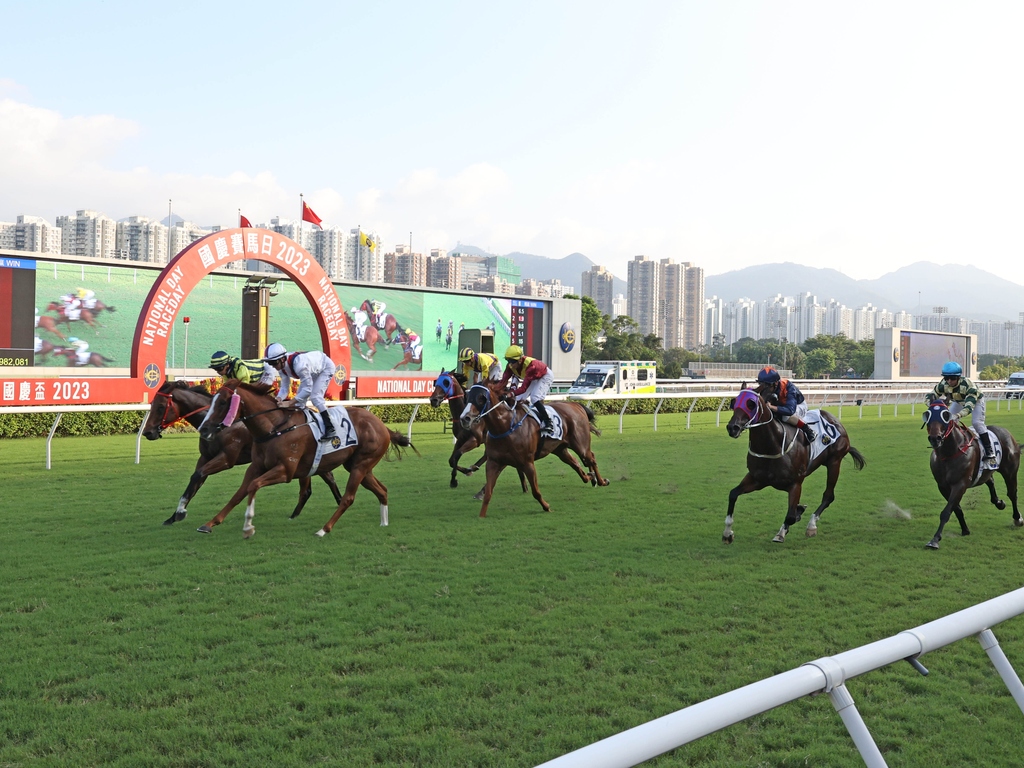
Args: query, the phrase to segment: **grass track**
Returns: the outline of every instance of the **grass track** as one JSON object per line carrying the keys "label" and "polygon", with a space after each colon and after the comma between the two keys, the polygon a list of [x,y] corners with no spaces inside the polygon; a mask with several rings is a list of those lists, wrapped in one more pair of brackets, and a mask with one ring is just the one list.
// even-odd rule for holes
{"label": "grass track", "polygon": [[[258,496],[255,539],[241,540],[241,507],[209,537],[193,532],[238,485],[241,470],[208,479],[184,523],[163,528],[194,464],[196,437],[182,434],[143,446],[142,465],[133,465],[134,437],[66,438],[54,442],[54,470],[43,469],[43,440],[4,441],[4,532],[0,542],[0,765],[306,766],[529,766],[666,713],[821,657],[879,639],[1022,586],[1024,535],[988,503],[984,490],[971,490],[964,508],[973,536],[962,538],[954,521],[937,553],[925,549],[943,504],[927,469],[928,452],[917,416],[858,419],[850,408],[843,419],[869,465],[860,473],[847,460],[834,504],[821,519],[818,538],[807,540],[798,524],[784,546],[769,543],[784,517],[785,496],[770,489],[739,499],[733,546],[720,544],[727,494],[743,474],[745,442],[730,440],[711,414],[694,415],[694,429],[682,430],[686,416],[660,416],[658,433],[650,432],[650,417],[627,417],[625,435],[609,417],[594,447],[609,488],[591,489],[555,459],[540,464],[541,488],[554,511],[546,515],[506,471],[486,520],[470,497],[483,477],[449,491],[445,461],[451,443],[436,424],[418,425],[414,440],[424,456],[382,465],[377,474],[390,490],[390,528],[379,528],[376,501],[365,491],[324,541],[313,536],[333,507],[321,482],[301,518],[289,521],[297,486],[269,487]],[[924,656],[928,679],[903,664],[854,679],[848,687],[890,766],[1019,766],[1024,720],[975,640]],[[812,697],[747,721],[649,763],[658,766],[859,766],[860,759],[826,697]],[[1011,661],[1024,671],[1024,621],[1015,618],[994,630]],[[1001,412],[989,419],[1024,435],[1024,414]],[[823,474],[806,482],[804,500],[811,506],[822,494]]]}

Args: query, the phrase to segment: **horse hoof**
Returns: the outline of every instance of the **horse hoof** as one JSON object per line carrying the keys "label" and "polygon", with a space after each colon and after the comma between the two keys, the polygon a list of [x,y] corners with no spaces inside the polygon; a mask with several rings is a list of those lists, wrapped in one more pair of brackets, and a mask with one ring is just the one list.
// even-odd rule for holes
{"label": "horse hoof", "polygon": [[321,538],[325,536],[328,532],[328,531],[324,529],[321,529],[315,533],[316,536]]}
{"label": "horse hoof", "polygon": [[1024,527],[1024,519],[1019,518],[1015,518],[1013,522],[1014,527]]}
{"label": "horse hoof", "polygon": [[1003,510],[1007,507],[1004,501],[1000,499],[995,502],[995,507],[999,510]]}
{"label": "horse hoof", "polygon": [[458,483],[457,480],[451,480],[450,483],[450,488],[454,489],[458,487]]}
{"label": "horse hoof", "polygon": [[805,533],[806,537],[810,538],[816,536],[817,532],[817,528],[813,529],[808,528]]}
{"label": "horse hoof", "polygon": [[933,539],[927,543],[925,547],[932,549],[939,549],[939,541]]}
{"label": "horse hoof", "polygon": [[772,540],[773,543],[784,543],[785,541],[785,537],[780,535],[776,535]]}
{"label": "horse hoof", "polygon": [[173,525],[176,521],[175,517],[173,515],[161,523],[165,526],[168,526]]}
{"label": "horse hoof", "polygon": [[187,511],[177,512],[177,510],[173,516],[174,522],[179,522],[184,520],[187,516]]}
{"label": "horse hoof", "polygon": [[209,534],[212,533],[212,527],[208,525],[203,525],[196,529],[199,533]]}
{"label": "horse hoof", "polygon": [[255,533],[255,528],[251,528],[249,529],[243,529],[243,539],[248,539],[252,537]]}
{"label": "horse hoof", "polygon": [[731,534],[727,535],[723,535],[722,539],[723,543],[728,544],[732,544],[734,540],[734,536]]}
{"label": "horse hoof", "polygon": [[483,491],[481,491],[476,494],[473,497],[474,500],[482,501],[483,499]]}

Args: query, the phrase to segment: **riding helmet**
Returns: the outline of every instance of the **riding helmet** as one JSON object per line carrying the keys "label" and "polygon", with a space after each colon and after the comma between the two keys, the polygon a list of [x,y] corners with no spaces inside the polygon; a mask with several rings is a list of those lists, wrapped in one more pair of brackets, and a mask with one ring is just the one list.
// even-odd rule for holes
{"label": "riding helmet", "polygon": [[524,354],[522,348],[517,345],[511,345],[505,350],[504,358],[508,361],[515,361],[521,359]]}
{"label": "riding helmet", "polygon": [[209,367],[215,370],[218,370],[231,362],[231,358],[226,351],[216,351],[211,357]]}
{"label": "riding helmet", "polygon": [[466,347],[461,350],[457,359],[461,362],[468,362],[472,361],[475,355],[475,351],[471,347]]}
{"label": "riding helmet", "polygon": [[781,381],[781,377],[777,370],[766,367],[758,372],[757,381],[761,384],[776,384]]}
{"label": "riding helmet", "polygon": [[942,366],[942,376],[963,376],[963,371],[962,366],[958,363],[953,361],[949,361]]}
{"label": "riding helmet", "polygon": [[272,343],[267,347],[264,359],[265,362],[273,362],[287,356],[287,349],[281,343]]}

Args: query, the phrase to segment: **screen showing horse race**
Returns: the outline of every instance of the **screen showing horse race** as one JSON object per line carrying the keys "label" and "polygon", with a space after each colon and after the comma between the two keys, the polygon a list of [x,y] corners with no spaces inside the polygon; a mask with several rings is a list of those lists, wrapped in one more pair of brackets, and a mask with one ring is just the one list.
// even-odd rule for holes
{"label": "screen showing horse race", "polygon": [[966,371],[970,371],[970,360],[969,337],[960,335],[932,333],[918,331],[902,330],[900,334],[899,375],[907,377],[931,378],[938,375],[944,363],[951,361],[959,362]]}
{"label": "screen showing horse race", "polygon": [[0,259],[0,366],[24,367],[34,365],[34,310],[36,275],[36,262],[30,259],[6,258]]}

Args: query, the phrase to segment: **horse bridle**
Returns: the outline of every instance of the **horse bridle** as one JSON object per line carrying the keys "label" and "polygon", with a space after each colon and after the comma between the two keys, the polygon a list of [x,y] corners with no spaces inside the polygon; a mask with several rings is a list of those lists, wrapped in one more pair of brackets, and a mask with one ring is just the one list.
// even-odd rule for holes
{"label": "horse bridle", "polygon": [[[769,408],[764,407],[764,402],[762,397],[755,392],[757,399],[757,410],[755,414],[747,423],[742,426],[741,431],[769,424],[774,420],[774,412]],[[765,411],[768,413],[768,419],[763,421],[759,419]],[[749,391],[754,392],[754,390]]]}
{"label": "horse bridle", "polygon": [[[484,411],[478,411],[478,415],[472,419],[471,424],[476,425],[487,415],[498,408],[499,406],[504,405],[510,410],[514,412],[515,409],[507,404],[504,399],[500,398],[496,404]],[[478,387],[485,391],[490,392],[487,388],[482,385],[474,385],[470,391]]]}
{"label": "horse bridle", "polygon": [[[204,406],[196,409],[185,414],[180,414],[174,401],[171,393],[161,392],[157,392],[153,397],[164,397],[167,401],[161,419],[159,429],[162,430],[180,420],[185,419],[189,416],[208,410],[210,406]],[[177,415],[175,418],[168,420],[167,416],[171,409],[174,404],[174,410]]]}

